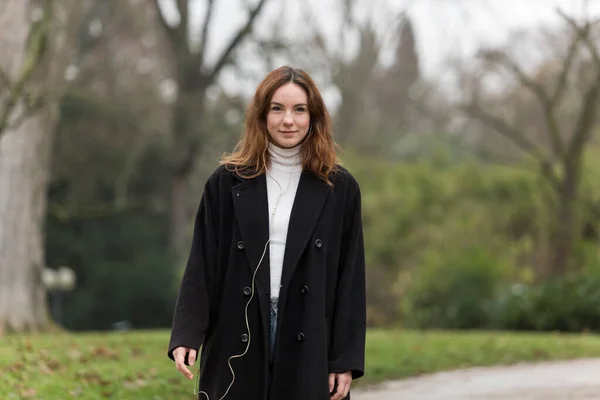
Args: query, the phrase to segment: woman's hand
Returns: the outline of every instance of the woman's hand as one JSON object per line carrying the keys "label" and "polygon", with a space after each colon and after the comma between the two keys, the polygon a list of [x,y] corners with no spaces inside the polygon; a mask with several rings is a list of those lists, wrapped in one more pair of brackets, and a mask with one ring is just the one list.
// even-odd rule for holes
{"label": "woman's hand", "polygon": [[347,397],[350,390],[352,379],[352,375],[351,370],[343,373],[329,373],[329,389],[331,394],[335,386],[335,382],[337,381],[337,385],[336,392],[331,395],[331,400],[341,400]]}
{"label": "woman's hand", "polygon": [[194,349],[183,347],[177,347],[173,352],[173,354],[177,370],[183,374],[187,379],[193,379],[193,373],[189,371],[185,364],[185,358],[187,353],[189,353],[188,359],[188,363],[191,367],[194,363],[196,358],[197,353],[198,352]]}

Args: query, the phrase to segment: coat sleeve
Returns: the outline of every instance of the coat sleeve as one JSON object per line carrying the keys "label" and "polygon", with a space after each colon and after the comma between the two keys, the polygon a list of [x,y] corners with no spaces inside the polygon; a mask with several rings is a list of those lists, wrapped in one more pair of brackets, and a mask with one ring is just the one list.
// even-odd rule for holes
{"label": "coat sleeve", "polygon": [[173,350],[180,346],[198,350],[203,342],[204,336],[210,324],[210,302],[212,290],[211,284],[214,280],[214,273],[216,268],[217,224],[216,210],[213,206],[216,202],[212,197],[209,180],[206,185],[195,218],[192,242],[190,251],[182,279],[176,303],[172,324],[171,335],[167,356],[173,360]]}
{"label": "coat sleeve", "polygon": [[366,332],[366,294],[365,263],[361,206],[361,195],[359,185],[354,181],[355,186],[345,214],[343,230],[337,288],[333,318],[331,344],[329,358],[329,371],[339,373],[351,371],[354,380],[364,375],[364,360]]}

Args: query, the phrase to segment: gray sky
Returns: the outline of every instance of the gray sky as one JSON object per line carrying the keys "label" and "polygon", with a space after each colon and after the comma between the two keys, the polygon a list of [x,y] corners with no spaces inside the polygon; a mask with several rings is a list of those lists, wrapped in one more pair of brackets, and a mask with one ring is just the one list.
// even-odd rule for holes
{"label": "gray sky", "polygon": [[[413,22],[422,64],[426,75],[443,75],[445,68],[444,63],[448,56],[467,56],[483,44],[500,44],[506,41],[508,33],[515,29],[532,28],[541,25],[557,25],[560,21],[555,11],[557,6],[572,16],[581,16],[586,2],[588,15],[600,16],[600,0],[514,0],[359,0],[360,7],[357,12],[364,16],[373,13],[376,21],[384,21],[385,17],[391,15],[388,10],[402,11],[409,4],[408,12]],[[320,28],[327,38],[331,48],[338,49],[337,32],[341,18],[338,5],[344,0],[270,0],[265,15],[258,21],[257,28],[264,33],[275,21],[280,20],[284,27],[284,34],[290,38],[303,37],[308,29],[301,18],[301,2],[308,2]],[[257,0],[216,0],[215,18],[209,41],[209,53],[214,59],[223,49],[226,42],[245,19],[245,13],[240,6]],[[235,77],[226,74],[221,78],[224,86],[231,89],[239,85]],[[195,0],[194,19],[198,22],[204,13],[204,2]],[[171,0],[164,0],[166,15],[176,22],[176,18],[168,4]],[[257,63],[249,57],[248,64],[250,68]],[[386,32],[381,24],[382,34]],[[351,55],[352,45],[348,50]],[[252,87],[255,83],[247,83]]]}
{"label": "gray sky", "polygon": [[[428,0],[412,7],[410,13],[414,20],[422,58],[428,72],[437,73],[442,66],[444,58],[453,53],[458,52],[468,56],[482,44],[501,44],[505,42],[509,33],[516,29],[535,28],[541,25],[559,26],[560,20],[556,12],[557,6],[570,15],[580,17],[585,1],[581,0]],[[598,0],[589,0],[587,8],[589,15],[598,15],[599,4]],[[439,16],[431,17],[435,9],[434,3],[446,3],[437,7]],[[390,3],[401,3],[401,0],[390,0]]]}

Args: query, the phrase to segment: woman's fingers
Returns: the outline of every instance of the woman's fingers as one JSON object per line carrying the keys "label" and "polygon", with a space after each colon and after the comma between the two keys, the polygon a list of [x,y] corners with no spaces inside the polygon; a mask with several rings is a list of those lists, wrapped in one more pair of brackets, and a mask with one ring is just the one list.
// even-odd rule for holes
{"label": "woman's fingers", "polygon": [[188,364],[189,365],[191,366],[194,365],[196,358],[196,354],[197,354],[196,350],[192,349],[189,349]]}
{"label": "woman's fingers", "polygon": [[[342,400],[347,397],[350,390],[351,382],[351,373],[344,373],[342,374],[334,374],[334,380],[337,380],[337,385],[336,392],[331,396],[331,400]],[[331,382],[331,373],[330,376],[330,387],[332,387]]]}
{"label": "woman's fingers", "polygon": [[187,379],[193,379],[193,375],[185,365],[185,359],[186,353],[194,350],[189,349],[182,347],[177,347],[173,352],[173,354],[177,370],[183,374]]}
{"label": "woman's fingers", "polygon": [[342,389],[340,390],[341,398],[341,399],[345,399],[348,395],[350,390],[351,383],[351,379],[347,380],[345,378],[342,385]]}
{"label": "woman's fingers", "polygon": [[329,392],[332,393],[335,386],[336,373],[329,373]]}

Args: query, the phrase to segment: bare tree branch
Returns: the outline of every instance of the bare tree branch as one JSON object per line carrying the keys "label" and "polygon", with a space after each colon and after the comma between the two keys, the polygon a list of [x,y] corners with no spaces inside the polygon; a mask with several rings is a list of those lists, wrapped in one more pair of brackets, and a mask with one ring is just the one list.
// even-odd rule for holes
{"label": "bare tree branch", "polygon": [[214,8],[214,0],[207,0],[207,7],[202,25],[200,43],[198,58],[198,64],[203,65],[205,60],[204,60],[206,52],[206,46],[208,38],[209,26],[212,20],[212,15]]}
{"label": "bare tree branch", "polygon": [[189,21],[189,0],[176,0],[177,7],[180,17],[180,22],[178,26],[178,34],[181,40],[187,41],[188,37]]}
{"label": "bare tree branch", "polygon": [[539,162],[542,173],[555,188],[559,187],[560,183],[552,168],[552,162],[540,152],[540,150],[520,132],[505,121],[500,118],[486,112],[473,102],[460,107],[464,112],[478,120],[488,127],[503,135]]}
{"label": "bare tree branch", "polygon": [[592,27],[600,22],[600,18],[595,20],[586,22],[583,26],[579,25],[573,18],[568,16],[561,10],[557,8],[557,12],[565,21],[585,42],[586,46],[590,52],[595,65],[598,68],[600,68],[600,55],[596,46],[592,39],[590,37],[590,32]]}
{"label": "bare tree branch", "polygon": [[483,110],[479,105],[472,101],[470,104],[466,104],[459,106],[463,111],[504,136],[510,140],[527,153],[539,160],[546,160],[537,147],[520,132],[506,121]]}
{"label": "bare tree branch", "polygon": [[[539,162],[543,169],[550,171],[552,163],[527,137],[507,122],[502,119],[487,112],[474,102],[466,103],[459,107],[466,113],[490,128],[501,134],[511,141],[525,152],[529,154]],[[554,175],[548,175],[548,177],[554,185],[559,183]]]}
{"label": "bare tree branch", "polygon": [[487,61],[498,65],[508,69],[510,71],[518,78],[519,82],[529,89],[543,102],[548,102],[549,98],[543,86],[527,75],[520,66],[503,51],[497,50],[487,50],[481,52],[481,56]]}
{"label": "bare tree branch", "polygon": [[260,0],[258,4],[252,9],[250,11],[248,19],[246,23],[237,33],[215,65],[209,76],[209,81],[212,82],[223,67],[230,59],[233,52],[241,42],[245,38],[251,33],[254,22],[256,18],[260,13],[267,0]]}
{"label": "bare tree branch", "polygon": [[593,130],[593,124],[597,109],[600,90],[600,74],[599,72],[593,85],[586,93],[584,97],[584,105],[578,117],[571,144],[569,150],[569,154],[571,157],[575,157],[581,153],[585,144],[587,143]]}
{"label": "bare tree branch", "polygon": [[[555,111],[555,106],[557,102],[551,99],[542,85],[526,74],[521,67],[504,52],[495,50],[489,50],[482,53],[483,57],[488,61],[506,68],[514,74],[520,83],[532,91],[539,101],[545,116],[545,121],[548,129],[551,145],[554,153],[557,158],[563,158],[565,151],[559,126],[556,120]],[[567,61],[570,63],[573,61]]]}
{"label": "bare tree branch", "polygon": [[[569,46],[566,57],[565,59],[555,87],[553,93],[548,102],[545,106],[546,112],[547,125],[552,137],[558,137],[558,141],[561,141],[562,134],[561,136],[559,125],[554,111],[561,101],[564,95],[567,85],[567,79],[572,67],[577,54],[577,51],[582,38],[580,33],[576,32]],[[561,146],[561,154],[564,158],[566,156],[564,146]]]}
{"label": "bare tree branch", "polygon": [[[317,20],[314,15],[315,11],[309,2],[303,1],[300,2],[302,22],[307,31],[312,32],[311,39],[308,44],[302,50],[306,52],[312,53],[309,58],[316,60],[324,60],[330,69],[333,70],[337,69],[337,65],[339,62],[339,57],[327,48],[325,37],[322,33],[322,31],[318,25]],[[340,49],[344,48],[343,39],[340,43]],[[316,56],[312,55],[317,52]],[[339,37],[343,37],[341,33]]]}
{"label": "bare tree branch", "polygon": [[587,21],[583,26],[577,23],[573,18],[568,16],[558,8],[557,12],[585,43],[591,55],[595,70],[599,71],[593,84],[585,94],[583,101],[583,107],[577,119],[576,125],[573,134],[573,138],[569,150],[569,157],[574,158],[581,154],[583,147],[590,139],[597,108],[600,91],[600,54],[594,40],[590,37],[591,29],[594,25],[600,23],[600,19],[592,21]]}
{"label": "bare tree branch", "polygon": [[181,45],[178,28],[169,25],[164,16],[161,10],[160,4],[160,0],[154,0],[154,3],[159,22],[167,37],[174,47],[176,49],[180,49]]}
{"label": "bare tree branch", "polygon": [[581,35],[577,32],[570,44],[563,66],[559,75],[557,84],[551,97],[550,101],[553,107],[557,105],[558,102],[562,97],[567,85],[567,81],[568,75],[573,65],[578,48],[581,41]]}

